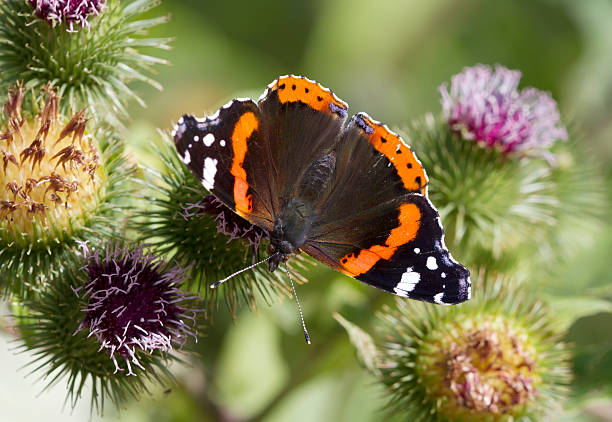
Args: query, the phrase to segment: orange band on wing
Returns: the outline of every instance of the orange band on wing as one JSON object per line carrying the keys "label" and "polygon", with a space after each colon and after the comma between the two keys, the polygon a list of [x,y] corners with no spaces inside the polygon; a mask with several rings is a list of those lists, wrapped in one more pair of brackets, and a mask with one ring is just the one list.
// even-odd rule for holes
{"label": "orange band on wing", "polygon": [[231,169],[231,174],[235,177],[234,188],[234,200],[237,213],[243,216],[253,211],[252,200],[252,196],[247,194],[249,186],[247,182],[247,176],[246,171],[243,167],[245,156],[248,148],[247,144],[247,140],[258,128],[259,122],[253,112],[247,112],[241,116],[235,126],[231,137],[234,156]]}
{"label": "orange band on wing", "polygon": [[392,162],[406,189],[413,192],[419,192],[426,196],[427,192],[427,177],[423,168],[416,156],[408,146],[406,146],[398,135],[392,132],[382,124],[371,119],[364,113],[360,113],[355,117],[362,122],[357,121],[357,124],[364,130],[364,134],[377,151],[383,154]]}
{"label": "orange band on wing", "polygon": [[275,81],[270,88],[278,91],[278,96],[279,100],[282,104],[290,102],[301,102],[306,104],[312,108],[327,113],[339,115],[346,118],[348,108],[347,104],[334,95],[329,89],[323,87],[319,84],[304,77],[288,76],[284,76]]}
{"label": "orange band on wing", "polygon": [[347,275],[354,277],[369,271],[380,259],[390,260],[397,248],[413,240],[416,236],[420,226],[421,211],[415,204],[409,203],[400,205],[399,226],[392,230],[385,242],[385,245],[374,245],[368,249],[362,250],[357,254],[353,253],[349,253],[340,259],[341,266],[340,271]]}

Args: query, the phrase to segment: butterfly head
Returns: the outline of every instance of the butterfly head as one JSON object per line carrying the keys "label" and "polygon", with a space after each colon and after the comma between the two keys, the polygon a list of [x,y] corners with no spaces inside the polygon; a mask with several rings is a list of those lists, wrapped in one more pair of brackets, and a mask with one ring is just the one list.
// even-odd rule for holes
{"label": "butterfly head", "polygon": [[282,263],[287,261],[291,255],[295,253],[296,249],[291,242],[286,240],[276,239],[275,240],[273,236],[269,245],[267,251],[270,257],[269,264],[269,269],[271,272],[275,271],[278,266]]}

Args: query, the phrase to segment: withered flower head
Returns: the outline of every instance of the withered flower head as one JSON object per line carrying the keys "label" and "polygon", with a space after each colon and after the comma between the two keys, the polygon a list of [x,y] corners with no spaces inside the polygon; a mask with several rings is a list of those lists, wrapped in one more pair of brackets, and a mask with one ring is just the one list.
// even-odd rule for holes
{"label": "withered flower head", "polygon": [[506,285],[512,281],[500,277],[486,280],[482,271],[475,285],[480,287],[474,293],[474,300],[458,306],[443,308],[397,300],[396,307],[386,309],[383,315],[385,321],[384,336],[378,340],[374,372],[390,393],[390,408],[405,415],[407,420],[418,420],[426,422],[449,421],[474,422],[478,421],[505,422],[514,420],[539,421],[560,410],[562,401],[566,397],[569,380],[568,353],[566,345],[561,342],[561,333],[555,328],[543,304],[514,293],[509,295]]}
{"label": "withered flower head", "polygon": [[22,110],[24,95],[22,86],[9,90],[7,101],[4,105],[0,127],[0,226],[5,235],[17,239],[31,238],[42,234],[48,238],[58,237],[60,232],[69,232],[76,221],[86,218],[87,211],[97,204],[99,155],[92,138],[86,132],[87,118],[84,109],[66,119],[58,113],[59,97],[51,87],[46,88],[46,98],[35,116],[24,116]]}
{"label": "withered flower head", "polygon": [[[494,318],[489,321],[484,320],[479,326],[458,330],[436,340],[418,360],[424,363],[422,377],[433,380],[437,376],[443,383],[432,383],[431,393],[445,399],[439,411],[450,418],[464,414],[466,416],[481,414],[484,418],[487,414],[500,415],[517,413],[528,406],[535,399],[537,392],[536,388],[542,381],[538,371],[535,371],[538,358],[537,352],[532,344],[528,343],[526,333],[501,318]],[[429,372],[425,374],[425,366]],[[435,346],[439,349],[434,352]]]}

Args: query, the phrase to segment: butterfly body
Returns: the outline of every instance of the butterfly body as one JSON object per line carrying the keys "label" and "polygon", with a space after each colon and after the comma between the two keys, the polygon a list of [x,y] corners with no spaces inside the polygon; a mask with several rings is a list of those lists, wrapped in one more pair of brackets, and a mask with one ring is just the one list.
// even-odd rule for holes
{"label": "butterfly body", "polygon": [[[295,198],[284,198],[279,214],[275,219],[273,230],[270,234],[271,252],[283,254],[279,258],[281,263],[306,244],[311,233],[311,229],[321,218],[321,210],[317,206],[319,202],[329,185],[334,171],[336,162],[334,152],[324,155],[312,163],[305,172]],[[269,268],[272,272],[277,266],[277,259],[273,258],[270,262]]]}
{"label": "butterfly body", "polygon": [[470,289],[469,271],[454,260],[444,245],[442,229],[437,212],[427,197],[427,176],[416,156],[400,137],[364,113],[357,114],[345,125],[348,106],[328,90],[315,82],[303,77],[285,76],[273,82],[257,103],[249,99],[236,99],[220,109],[215,115],[201,120],[187,114],[180,119],[174,133],[175,144],[180,157],[207,189],[232,210],[270,233],[269,268],[272,272],[293,254],[302,251],[336,270],[373,286],[401,296],[442,304],[457,303],[469,299]]}

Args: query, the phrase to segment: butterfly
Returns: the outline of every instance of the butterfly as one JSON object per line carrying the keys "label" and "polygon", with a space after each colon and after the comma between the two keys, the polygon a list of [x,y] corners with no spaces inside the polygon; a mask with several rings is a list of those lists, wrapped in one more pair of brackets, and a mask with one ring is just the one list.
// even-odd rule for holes
{"label": "butterfly", "polygon": [[240,216],[269,233],[268,264],[271,272],[300,250],[340,272],[372,286],[399,296],[439,304],[457,304],[470,298],[471,283],[468,270],[453,259],[446,246],[438,212],[427,197],[428,181],[425,171],[410,147],[396,134],[364,113],[355,114],[346,125],[348,106],[328,89],[305,77],[290,75],[280,77],[270,84],[257,102],[247,98],[234,99],[206,118],[184,115],[173,130],[174,145],[182,161],[215,197]]}

